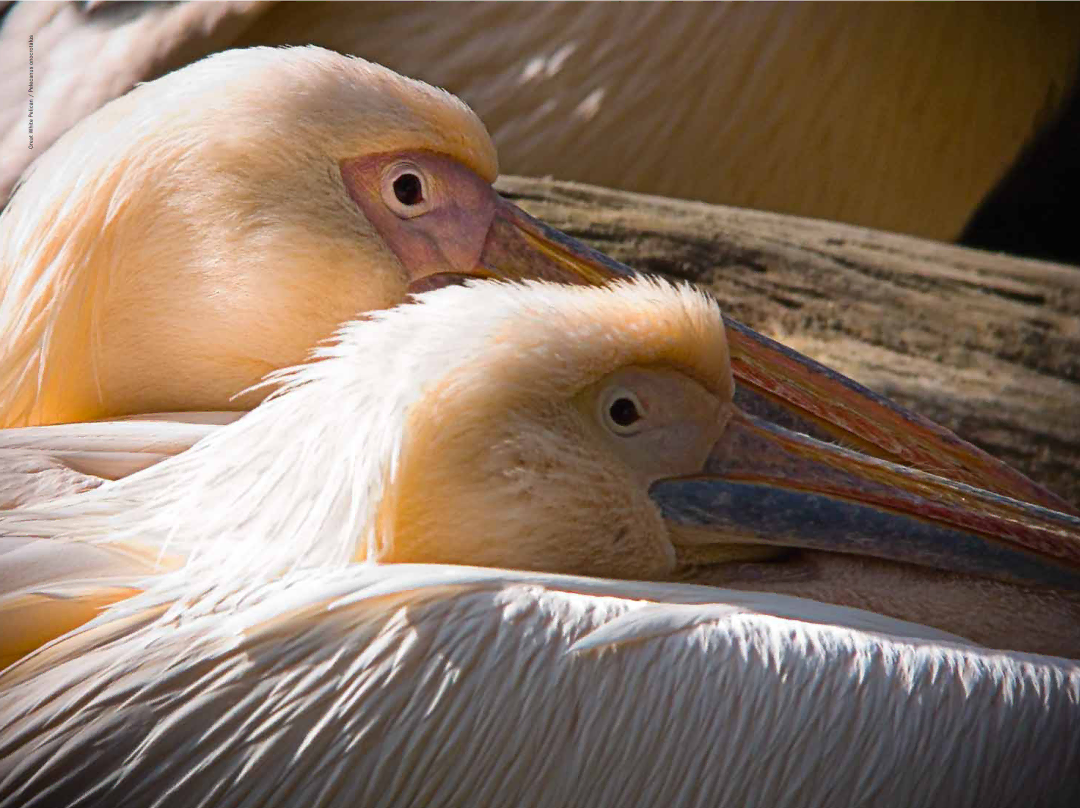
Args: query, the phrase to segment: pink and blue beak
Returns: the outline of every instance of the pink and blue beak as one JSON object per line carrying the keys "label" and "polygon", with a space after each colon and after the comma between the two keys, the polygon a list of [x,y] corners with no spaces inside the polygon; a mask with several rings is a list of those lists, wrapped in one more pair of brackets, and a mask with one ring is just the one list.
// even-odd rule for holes
{"label": "pink and blue beak", "polygon": [[[649,492],[667,521],[694,528],[703,541],[744,542],[876,557],[1018,583],[1080,591],[1080,519],[1066,502],[1020,473],[933,422],[729,318],[725,323],[736,387],[736,413],[698,476],[655,482]],[[536,278],[575,283],[596,283],[633,275],[634,271],[500,200],[476,274],[514,279]]]}

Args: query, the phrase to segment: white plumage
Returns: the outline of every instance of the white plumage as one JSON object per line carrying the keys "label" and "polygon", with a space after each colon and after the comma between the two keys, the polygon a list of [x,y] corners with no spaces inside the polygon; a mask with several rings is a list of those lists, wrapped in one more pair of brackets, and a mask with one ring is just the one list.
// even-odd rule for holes
{"label": "white plumage", "polygon": [[[732,395],[723,328],[714,301],[688,288],[640,279],[601,289],[490,283],[435,291],[408,305],[347,325],[314,362],[280,375],[281,392],[176,457],[87,493],[0,515],[0,590],[29,626],[36,609],[90,597],[91,604],[115,602],[100,616],[20,660],[0,675],[0,806],[709,805],[1074,805],[1080,794],[1080,664],[1056,657],[985,649],[944,631],[856,609],[777,594],[457,566],[373,564],[371,560],[523,559],[522,566],[627,560],[609,574],[629,577],[643,558],[678,559],[662,519],[645,526],[639,551],[616,526],[625,516],[594,492],[649,484],[631,475],[637,455],[585,428],[597,414],[592,389],[679,377],[686,399],[652,403],[649,418],[687,408],[685,428]],[[409,509],[428,501],[464,504],[431,534],[416,535]],[[572,507],[599,512],[609,529],[590,533]],[[915,594],[932,600],[943,583],[929,576]],[[570,468],[588,469],[588,484],[562,475]],[[623,461],[600,465],[604,446]],[[478,485],[493,507],[475,508]],[[655,577],[678,574],[678,566],[658,566]],[[520,464],[497,473],[507,456]]]}
{"label": "white plumage", "polygon": [[9,720],[0,735],[0,806],[252,806],[459,805],[524,806],[781,806],[863,805],[950,806],[1075,805],[1080,795],[1080,666],[1052,658],[992,652],[939,641],[937,632],[870,614],[791,598],[681,585],[630,583],[473,568],[393,565],[301,573],[237,596],[221,613],[134,628],[127,620],[117,640],[104,625],[77,642],[63,661],[49,655],[9,684],[0,706]]}
{"label": "white plumage", "polygon": [[[282,384],[281,390],[230,427],[210,431],[190,449],[136,474],[89,492],[0,515],[0,537],[74,538],[90,544],[139,544],[153,553],[168,551],[191,557],[184,576],[227,583],[274,575],[297,566],[340,566],[358,558],[393,561],[394,524],[379,521],[379,509],[399,493],[399,461],[410,434],[410,420],[439,421],[449,431],[474,418],[478,430],[508,419],[511,399],[526,404],[558,388],[575,388],[631,360],[661,360],[682,352],[731,384],[722,324],[715,301],[686,285],[642,279],[601,287],[575,287],[532,282],[447,288],[421,296],[414,305],[376,312],[340,328],[335,340],[313,351],[315,361],[271,375],[267,383]],[[171,425],[185,435],[196,434],[204,425]],[[147,423],[130,422],[122,430],[136,437]]]}

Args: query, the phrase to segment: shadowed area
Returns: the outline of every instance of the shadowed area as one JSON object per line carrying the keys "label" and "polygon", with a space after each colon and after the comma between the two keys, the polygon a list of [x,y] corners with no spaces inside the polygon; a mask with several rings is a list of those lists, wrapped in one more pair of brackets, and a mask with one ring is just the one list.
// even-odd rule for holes
{"label": "shadowed area", "polygon": [[[158,4],[16,4],[4,19],[0,98],[1,196],[31,158],[82,116],[140,82],[226,47],[315,44],[372,60],[454,92],[473,107],[491,130],[506,172],[589,182],[628,190],[823,218],[952,240],[1035,134],[1055,120],[1074,82],[1080,51],[1080,10],[1073,4],[904,4],[314,3]],[[36,151],[26,151],[26,36],[37,41]],[[1017,238],[1006,249],[1027,247]]]}

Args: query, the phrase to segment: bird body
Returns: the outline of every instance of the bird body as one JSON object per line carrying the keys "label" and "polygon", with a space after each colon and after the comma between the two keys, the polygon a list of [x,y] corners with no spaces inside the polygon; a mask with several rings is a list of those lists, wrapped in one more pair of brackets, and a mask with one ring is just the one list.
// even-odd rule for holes
{"label": "bird body", "polygon": [[108,422],[93,422],[0,430],[0,510],[47,501],[100,485],[103,481],[121,478],[187,449],[214,430],[216,426],[236,420],[240,413],[204,413],[163,413],[153,418]]}
{"label": "bird body", "polygon": [[937,632],[864,612],[781,596],[672,584],[626,582],[454,566],[358,565],[340,571],[300,571],[271,584],[240,591],[221,610],[156,620],[159,610],[130,611],[49,649],[0,693],[0,806],[96,806],[415,805],[946,806],[1073,805],[1080,796],[1080,665],[1060,659],[990,651],[949,641]]}

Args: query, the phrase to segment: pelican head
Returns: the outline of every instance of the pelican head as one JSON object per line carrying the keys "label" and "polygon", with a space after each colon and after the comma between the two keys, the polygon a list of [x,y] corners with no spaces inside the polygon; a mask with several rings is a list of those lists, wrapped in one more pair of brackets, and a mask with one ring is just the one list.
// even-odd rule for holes
{"label": "pelican head", "polygon": [[[1080,520],[817,441],[759,420],[737,406],[726,336],[715,302],[690,288],[631,281],[607,290],[583,290],[549,284],[453,291],[433,299],[431,315],[445,324],[450,306],[485,336],[484,346],[432,381],[409,411],[391,485],[378,520],[382,560],[476,564],[624,578],[663,579],[694,577],[736,586],[767,586],[882,611],[990,642],[1021,642],[1012,629],[997,635],[1016,615],[1011,610],[994,629],[981,624],[975,593],[999,589],[1004,603],[1023,590],[1070,604],[1064,611],[1075,621],[1080,585]],[[919,608],[920,587],[939,599],[939,612]],[[480,308],[500,313],[490,326],[479,314]],[[970,610],[963,618],[944,614],[960,605]],[[896,597],[874,595],[881,586],[896,588]],[[1080,633],[1068,629],[1069,644],[1080,641]]]}
{"label": "pelican head", "polygon": [[449,94],[376,65],[314,47],[287,49],[258,48],[220,53],[134,90],[77,124],[35,163],[0,219],[0,426],[53,423],[155,411],[249,409],[267,393],[242,393],[268,372],[302,361],[309,349],[359,312],[399,304],[410,289],[424,288],[449,275],[508,275],[506,256],[526,275],[564,280],[598,281],[588,249],[548,233],[491,189],[498,170],[495,150],[482,123],[464,104]]}
{"label": "pelican head", "polygon": [[126,557],[170,558],[186,580],[227,587],[300,567],[336,567],[359,561],[456,563],[637,579],[696,578],[735,587],[772,589],[877,611],[1000,647],[1079,656],[1080,568],[1077,559],[1080,520],[785,431],[748,416],[737,405],[723,324],[714,301],[689,287],[640,279],[602,287],[478,282],[419,295],[416,304],[379,312],[344,326],[313,362],[276,375],[280,390],[249,414],[176,457],[100,489],[3,518],[3,532],[125,545]]}

